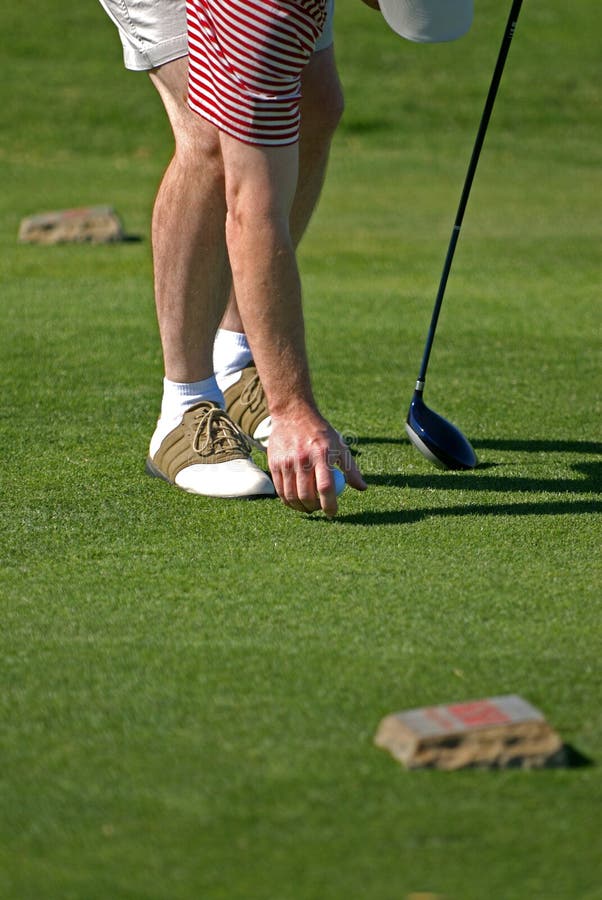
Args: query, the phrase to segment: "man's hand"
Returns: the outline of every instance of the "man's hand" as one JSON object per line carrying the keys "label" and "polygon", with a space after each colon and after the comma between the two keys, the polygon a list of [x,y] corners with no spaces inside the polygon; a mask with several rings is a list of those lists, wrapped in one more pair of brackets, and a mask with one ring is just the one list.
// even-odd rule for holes
{"label": "man's hand", "polygon": [[285,505],[302,512],[312,512],[321,508],[327,516],[332,517],[337,514],[337,502],[332,469],[336,465],[342,470],[349,485],[357,490],[363,491],[367,487],[348,448],[339,435],[314,409],[305,408],[292,415],[277,417],[272,416],[272,428],[268,448],[268,461],[276,490]]}

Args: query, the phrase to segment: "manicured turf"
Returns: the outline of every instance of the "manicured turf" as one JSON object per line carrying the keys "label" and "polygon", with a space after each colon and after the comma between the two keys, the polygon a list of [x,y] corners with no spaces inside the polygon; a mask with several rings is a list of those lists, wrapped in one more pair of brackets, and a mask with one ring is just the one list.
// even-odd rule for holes
{"label": "manicured turf", "polygon": [[[142,474],[146,448],[158,409],[162,371],[152,300],[148,230],[153,193],[170,152],[170,135],[146,76],[124,73],[113,26],[93,3],[62,6],[41,0],[32,17],[6,11],[0,209],[2,288],[2,609],[0,771],[0,895],[7,900],[141,898],[164,900],[398,900],[421,890],[456,900],[597,900],[602,897],[601,857],[600,476],[600,69],[595,0],[525,2],[467,214],[432,359],[426,400],[471,436],[482,463],[474,473],[439,473],[408,444],[403,429],[453,217],[507,11],[493,0],[479,0],[473,33],[456,46],[420,47],[401,42],[358,2],[339,2],[337,47],[347,101],[323,201],[301,251],[309,343],[317,394],[327,415],[354,440],[370,490],[344,493],[338,521],[296,515],[277,502],[221,504],[184,495]],[[371,743],[380,718],[393,710],[512,692],[529,698],[592,765],[544,772],[406,773]],[[16,245],[19,219],[36,211],[93,203],[114,203],[139,241],[106,247]]]}

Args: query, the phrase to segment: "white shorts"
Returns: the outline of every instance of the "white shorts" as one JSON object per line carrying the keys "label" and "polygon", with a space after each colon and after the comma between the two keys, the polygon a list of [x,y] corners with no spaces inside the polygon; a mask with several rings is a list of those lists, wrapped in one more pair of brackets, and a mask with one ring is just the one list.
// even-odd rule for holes
{"label": "white shorts", "polygon": [[[117,27],[123,47],[125,67],[131,70],[144,71],[152,69],[188,54],[188,48],[185,0],[98,0]],[[327,0],[327,19],[323,30],[314,47],[314,52],[327,48],[333,43],[333,22],[334,0]]]}

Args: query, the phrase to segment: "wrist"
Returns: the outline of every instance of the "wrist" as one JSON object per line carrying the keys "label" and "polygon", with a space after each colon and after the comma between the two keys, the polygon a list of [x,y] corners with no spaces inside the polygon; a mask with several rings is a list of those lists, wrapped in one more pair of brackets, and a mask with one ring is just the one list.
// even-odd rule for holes
{"label": "wrist", "polygon": [[289,422],[313,416],[319,415],[315,401],[310,389],[307,393],[290,394],[275,398],[268,398],[268,404],[272,421],[277,422],[283,420]]}

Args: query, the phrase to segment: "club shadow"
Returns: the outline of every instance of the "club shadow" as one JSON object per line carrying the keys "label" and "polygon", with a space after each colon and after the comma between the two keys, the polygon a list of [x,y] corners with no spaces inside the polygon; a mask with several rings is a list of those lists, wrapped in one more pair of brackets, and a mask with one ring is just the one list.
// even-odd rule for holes
{"label": "club shadow", "polygon": [[[531,440],[509,439],[471,439],[472,445],[477,449],[523,452],[559,452],[591,454],[602,454],[602,442],[591,441],[543,440],[535,439]],[[360,447],[373,445],[410,446],[410,441],[402,435],[393,437],[392,436],[349,436],[348,440],[351,446],[356,445]]]}
{"label": "club shadow", "polygon": [[338,515],[334,521],[321,517],[307,517],[309,521],[325,523],[335,522],[340,525],[352,525],[364,527],[370,527],[386,525],[409,525],[433,518],[450,518],[470,516],[497,517],[548,516],[602,513],[602,501],[559,501],[489,505],[484,504],[446,507],[433,507],[418,509],[407,509],[383,511],[368,511]]}
{"label": "club shadow", "polygon": [[480,440],[476,439],[473,443],[476,448],[520,452],[540,452],[598,454],[602,454],[602,442],[588,441],[548,440],[486,439]]}
{"label": "club shadow", "polygon": [[441,472],[430,474],[375,474],[365,473],[364,477],[367,483],[379,486],[448,490],[455,490],[485,492],[554,493],[560,494],[565,493],[590,494],[602,491],[602,463],[587,462],[574,464],[571,469],[579,477],[571,478],[539,478],[499,475],[482,475],[471,473],[447,473]]}

